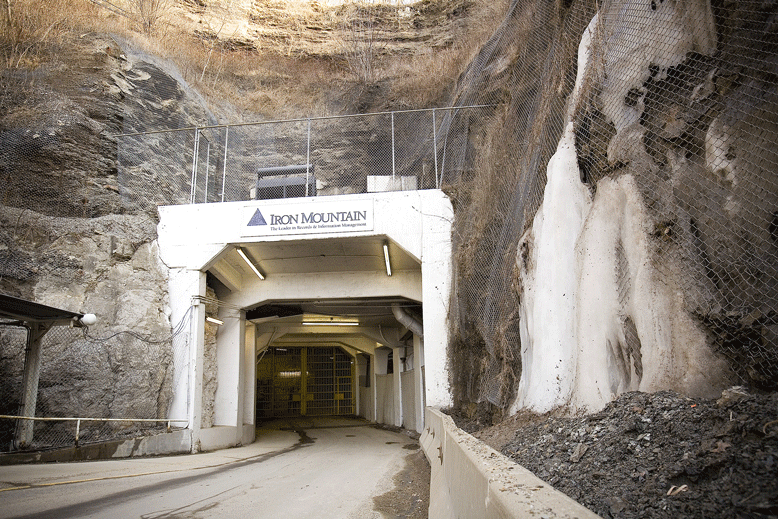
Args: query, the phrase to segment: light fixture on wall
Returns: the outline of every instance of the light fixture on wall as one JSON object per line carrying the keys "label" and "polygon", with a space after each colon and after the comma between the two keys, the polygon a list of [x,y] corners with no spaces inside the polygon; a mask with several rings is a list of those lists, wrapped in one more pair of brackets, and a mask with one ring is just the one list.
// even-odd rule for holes
{"label": "light fixture on wall", "polygon": [[383,243],[383,248],[386,270],[387,276],[391,276],[392,274],[390,259],[388,247],[388,241],[385,240]]}
{"label": "light fixture on wall", "polygon": [[262,274],[258,268],[241,247],[236,247],[236,251],[248,265],[252,270],[261,280],[265,280],[265,276]]}
{"label": "light fixture on wall", "polygon": [[219,319],[208,316],[207,318],[206,316],[206,321],[219,326],[224,324],[224,321]]}

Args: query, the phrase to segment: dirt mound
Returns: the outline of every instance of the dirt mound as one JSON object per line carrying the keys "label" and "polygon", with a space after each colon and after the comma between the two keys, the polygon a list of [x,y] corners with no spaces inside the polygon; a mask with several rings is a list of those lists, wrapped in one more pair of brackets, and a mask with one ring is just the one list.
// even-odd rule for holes
{"label": "dirt mound", "polygon": [[[725,390],[720,400],[689,399],[670,391],[651,394],[634,392],[625,394],[598,413],[586,416],[529,421],[518,426],[512,439],[501,448],[503,452],[555,487],[605,518],[667,518],[690,517],[717,518],[778,518],[778,393],[749,394],[741,388]],[[496,437],[500,428],[517,426],[511,420],[476,434]]]}

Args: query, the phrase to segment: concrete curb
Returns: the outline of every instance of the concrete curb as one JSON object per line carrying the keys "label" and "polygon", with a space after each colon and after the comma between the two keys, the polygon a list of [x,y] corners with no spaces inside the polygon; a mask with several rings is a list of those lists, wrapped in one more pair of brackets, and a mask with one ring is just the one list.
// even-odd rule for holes
{"label": "concrete curb", "polygon": [[458,428],[450,417],[433,408],[427,408],[425,413],[426,427],[420,439],[422,447],[431,465],[431,479],[429,519],[472,518],[502,519],[524,517],[535,517],[549,519],[598,519],[597,515],[549,485],[521,466]]}

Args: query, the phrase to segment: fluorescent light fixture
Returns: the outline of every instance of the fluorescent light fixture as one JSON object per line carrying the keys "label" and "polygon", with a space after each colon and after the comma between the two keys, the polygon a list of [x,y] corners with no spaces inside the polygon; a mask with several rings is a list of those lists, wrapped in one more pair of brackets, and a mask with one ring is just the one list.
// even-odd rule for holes
{"label": "fluorescent light fixture", "polygon": [[302,323],[303,325],[314,326],[359,326],[359,322],[345,321],[307,321]]}
{"label": "fluorescent light fixture", "polygon": [[216,318],[210,317],[206,317],[206,321],[218,325],[223,325],[224,323],[225,322],[221,320]]}
{"label": "fluorescent light fixture", "polygon": [[261,273],[257,267],[249,258],[241,247],[236,247],[236,251],[243,259],[249,266],[253,271],[261,280],[265,280],[265,276]]}
{"label": "fluorescent light fixture", "polygon": [[384,240],[383,244],[383,248],[386,270],[387,276],[391,276],[392,274],[389,253],[388,246],[388,242]]}

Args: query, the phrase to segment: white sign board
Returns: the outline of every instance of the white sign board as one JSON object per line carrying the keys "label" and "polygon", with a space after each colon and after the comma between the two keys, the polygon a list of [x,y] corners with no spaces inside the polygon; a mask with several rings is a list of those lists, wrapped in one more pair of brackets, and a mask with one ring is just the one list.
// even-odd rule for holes
{"label": "white sign board", "polygon": [[242,228],[241,237],[337,233],[373,230],[374,220],[373,200],[331,201],[290,201],[244,207],[242,218]]}

